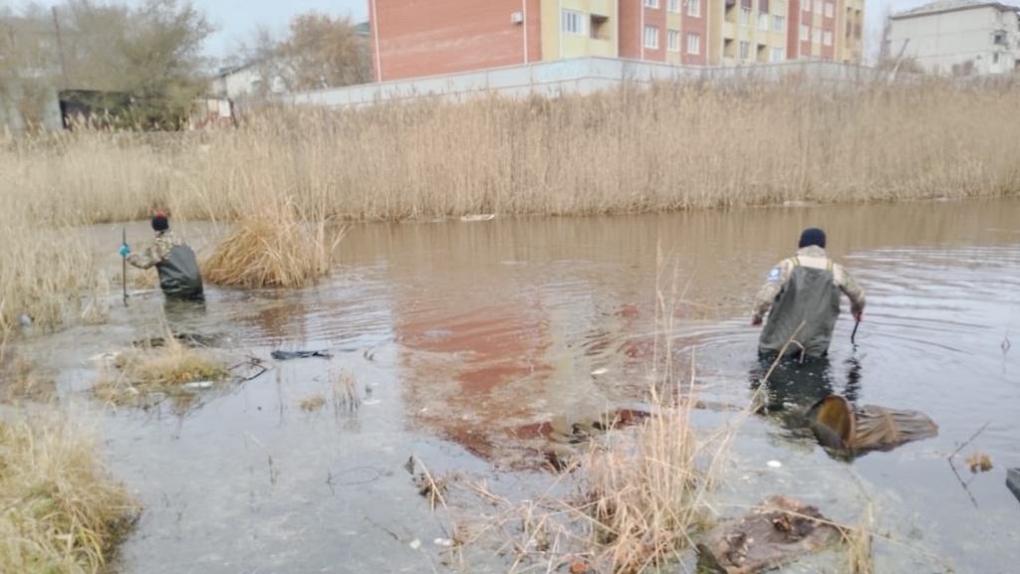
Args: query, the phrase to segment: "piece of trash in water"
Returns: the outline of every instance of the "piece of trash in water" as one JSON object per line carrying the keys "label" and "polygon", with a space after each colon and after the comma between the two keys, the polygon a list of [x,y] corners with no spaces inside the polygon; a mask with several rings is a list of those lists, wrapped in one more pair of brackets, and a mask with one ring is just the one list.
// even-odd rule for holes
{"label": "piece of trash in water", "polygon": [[451,539],[441,538],[437,538],[433,541],[436,546],[447,547],[453,547],[453,542]]}
{"label": "piece of trash in water", "polygon": [[19,323],[22,328],[27,328],[32,326],[33,322],[30,316],[26,314],[21,314],[18,318]]}
{"label": "piece of trash in water", "polygon": [[981,452],[975,452],[966,459],[967,464],[973,474],[988,472],[993,469],[993,465],[991,457],[985,453]]}
{"label": "piece of trash in water", "polygon": [[184,387],[190,390],[203,390],[207,388],[212,388],[212,380],[197,380],[194,382],[186,382]]}
{"label": "piece of trash in water", "polygon": [[771,460],[767,462],[767,466],[770,468],[777,469],[782,467],[783,466],[781,462],[776,460]]}
{"label": "piece of trash in water", "polygon": [[817,403],[808,410],[807,417],[811,428],[822,445],[853,456],[875,450],[890,450],[905,443],[937,436],[939,427],[926,415],[917,411],[897,410],[871,405],[855,407],[842,396],[830,395]]}
{"label": "piece of trash in water", "polygon": [[1007,478],[1006,482],[1007,486],[1017,499],[1020,501],[1020,468],[1014,468],[1007,471]]}
{"label": "piece of trash in water", "polygon": [[368,399],[361,402],[362,406],[372,406],[377,405],[381,403],[381,401],[377,399]]}
{"label": "piece of trash in water", "polygon": [[120,356],[121,353],[117,352],[107,352],[94,355],[89,358],[89,362],[101,365],[113,365]]}
{"label": "piece of trash in water", "polygon": [[581,560],[575,560],[571,562],[569,570],[570,574],[587,574],[593,571],[589,563],[585,561]]}
{"label": "piece of trash in water", "polygon": [[318,358],[331,359],[332,355],[326,351],[322,350],[308,351],[288,351],[276,350],[271,353],[271,357],[276,360],[284,361],[287,360],[311,358]]}
{"label": "piece of trash in water", "polygon": [[409,545],[411,549],[416,550],[420,549],[420,548],[422,544],[420,540],[418,539],[413,539],[409,544]]}
{"label": "piece of trash in water", "polygon": [[599,369],[592,370],[591,375],[596,376],[604,375],[604,374],[608,373],[608,369],[604,368],[599,368]]}
{"label": "piece of trash in water", "polygon": [[481,222],[494,220],[497,216],[494,214],[476,214],[472,215],[465,215],[460,218],[464,222]]}
{"label": "piece of trash in water", "polygon": [[700,564],[711,571],[732,574],[748,574],[781,567],[803,556],[818,552],[841,539],[840,530],[834,526],[815,508],[786,497],[776,496],[767,499],[757,508],[743,518],[724,523],[709,532],[697,546]]}

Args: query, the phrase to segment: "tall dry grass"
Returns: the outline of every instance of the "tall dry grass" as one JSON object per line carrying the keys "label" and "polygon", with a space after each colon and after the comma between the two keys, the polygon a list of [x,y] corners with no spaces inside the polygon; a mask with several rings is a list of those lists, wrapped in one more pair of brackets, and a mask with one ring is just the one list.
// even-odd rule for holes
{"label": "tall dry grass", "polygon": [[54,416],[10,423],[0,422],[0,572],[21,573],[94,573],[102,570],[114,546],[130,525],[138,510],[121,485],[112,481],[96,458],[96,445],[86,432],[61,417]]}
{"label": "tall dry grass", "polygon": [[651,90],[625,89],[591,96],[514,101],[492,98],[460,104],[429,102],[384,105],[364,110],[274,110],[248,119],[240,129],[177,135],[80,133],[18,143],[0,150],[0,173],[8,174],[3,195],[13,197],[34,220],[65,219],[68,212],[92,222],[140,218],[155,204],[188,218],[235,219],[280,197],[291,197],[302,215],[325,205],[329,215],[357,219],[428,218],[480,213],[516,214],[588,214],[768,204],[791,200],[862,201],[1014,194],[1020,189],[1020,150],[1014,140],[1020,129],[1020,86],[1013,84],[963,87],[934,80],[923,84],[828,87],[799,83],[728,86],[662,84]]}

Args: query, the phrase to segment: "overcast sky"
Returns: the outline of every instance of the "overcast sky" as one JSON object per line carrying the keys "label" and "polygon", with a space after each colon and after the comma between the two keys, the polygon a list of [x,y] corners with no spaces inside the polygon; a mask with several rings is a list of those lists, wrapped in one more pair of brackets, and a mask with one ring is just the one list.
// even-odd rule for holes
{"label": "overcast sky", "polygon": [[[262,25],[277,33],[284,31],[288,21],[294,15],[312,10],[337,15],[348,15],[356,22],[367,19],[367,0],[251,0],[239,1],[217,0],[193,0],[194,4],[204,10],[212,23],[217,27],[217,33],[208,41],[207,50],[210,56],[223,57],[232,53],[240,42],[249,38],[256,27]],[[898,11],[926,3],[931,0],[866,0],[866,10],[868,22],[867,38],[871,41],[878,37],[883,15],[889,8]],[[23,5],[27,0],[13,0],[15,6]],[[0,0],[0,5],[11,4],[12,0]],[[42,0],[42,4],[54,4],[54,0]],[[122,0],[131,3],[138,0]],[[477,2],[483,2],[487,0],[471,0]]]}

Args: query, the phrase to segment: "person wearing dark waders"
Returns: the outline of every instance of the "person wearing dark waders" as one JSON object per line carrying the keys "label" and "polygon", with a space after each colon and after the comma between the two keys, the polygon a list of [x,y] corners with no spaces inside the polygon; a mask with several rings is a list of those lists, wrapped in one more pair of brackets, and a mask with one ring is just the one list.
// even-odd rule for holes
{"label": "person wearing dark waders", "polygon": [[811,404],[832,392],[828,359],[828,352],[835,325],[840,312],[841,293],[850,299],[851,314],[857,322],[861,321],[866,302],[864,292],[843,266],[831,260],[826,253],[826,235],[822,229],[810,228],[803,231],[796,254],[773,267],[756,297],[752,317],[752,326],[763,326],[758,347],[761,375],[779,358],[777,367],[768,381],[770,410],[783,409],[787,403]]}
{"label": "person wearing dark waders", "polygon": [[169,303],[175,301],[204,302],[203,282],[194,251],[170,229],[167,215],[158,211],[151,219],[151,224],[155,234],[154,242],[139,253],[133,253],[126,242],[121,245],[119,252],[129,264],[140,269],[157,268],[161,288]]}

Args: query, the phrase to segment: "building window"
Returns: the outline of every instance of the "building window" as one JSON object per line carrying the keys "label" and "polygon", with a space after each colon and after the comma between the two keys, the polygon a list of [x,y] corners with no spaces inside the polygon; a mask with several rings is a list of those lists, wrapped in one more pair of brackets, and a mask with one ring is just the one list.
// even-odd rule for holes
{"label": "building window", "polygon": [[810,40],[810,30],[808,26],[804,24],[801,24],[800,29],[800,39],[802,42],[806,42]]}
{"label": "building window", "polygon": [[610,27],[608,24],[609,20],[608,16],[592,14],[590,22],[591,34],[591,38],[599,40],[610,40]]}
{"label": "building window", "polygon": [[739,23],[743,26],[749,26],[751,21],[751,16],[752,12],[750,7],[746,6],[743,6],[740,11]]}
{"label": "building window", "polygon": [[681,42],[681,35],[680,31],[676,30],[668,30],[668,50],[672,52],[680,52]]}
{"label": "building window", "polygon": [[586,24],[586,19],[582,13],[572,10],[565,10],[562,11],[562,27],[564,32],[577,35],[587,35]]}
{"label": "building window", "polygon": [[826,2],[824,8],[824,13],[825,17],[830,18],[834,18],[834,12],[835,8],[834,4],[830,2]]}
{"label": "building window", "polygon": [[785,31],[785,16],[775,15],[772,18],[772,25],[773,31],[777,32],[781,32]]}
{"label": "building window", "polygon": [[815,43],[820,43],[822,34],[821,35],[822,30],[818,28],[814,28],[812,31],[812,42]]}
{"label": "building window", "polygon": [[817,14],[822,14],[824,10],[823,9],[823,0],[814,0],[814,12]]}
{"label": "building window", "polygon": [[744,60],[748,59],[750,55],[750,43],[745,41],[740,41],[740,59]]}
{"label": "building window", "polygon": [[687,15],[691,17],[701,17],[701,4],[702,0],[687,0]]}
{"label": "building window", "polygon": [[644,30],[644,47],[651,49],[659,49],[659,28],[652,26],[646,26]]}
{"label": "building window", "polygon": [[680,0],[668,0],[667,9],[669,12],[676,13],[680,13]]}
{"label": "building window", "polygon": [[783,48],[775,47],[771,49],[770,60],[771,62],[776,63],[783,62],[785,59],[785,49]]}
{"label": "building window", "polygon": [[803,0],[802,9],[805,12],[810,12],[811,10],[811,0]]}
{"label": "building window", "polygon": [[831,31],[824,31],[823,38],[823,44],[826,46],[832,46],[833,42],[833,35]]}
{"label": "building window", "polygon": [[644,6],[649,8],[658,9],[659,7],[659,0],[644,0]]}
{"label": "building window", "polygon": [[758,29],[761,31],[769,31],[769,14],[765,13],[759,13],[758,18]]}
{"label": "building window", "polygon": [[687,54],[697,55],[701,53],[701,38],[700,34],[694,33],[687,33]]}
{"label": "building window", "polygon": [[997,45],[1001,45],[1003,46],[1007,45],[1007,36],[1005,31],[998,31],[993,34],[993,44]]}

